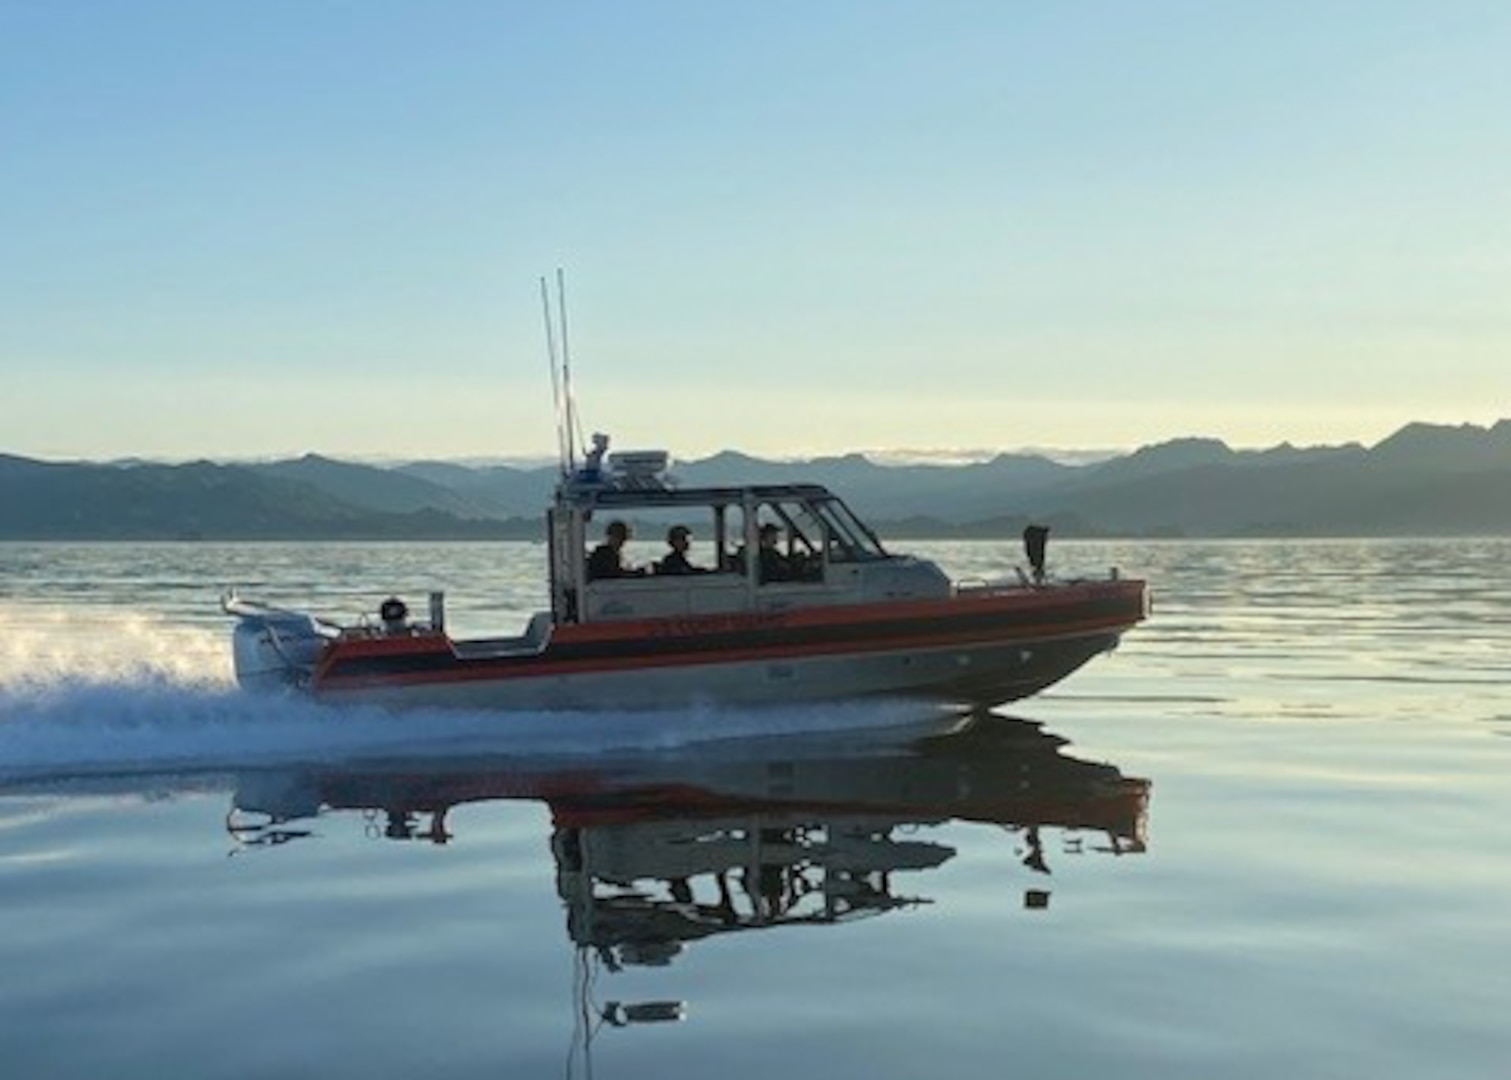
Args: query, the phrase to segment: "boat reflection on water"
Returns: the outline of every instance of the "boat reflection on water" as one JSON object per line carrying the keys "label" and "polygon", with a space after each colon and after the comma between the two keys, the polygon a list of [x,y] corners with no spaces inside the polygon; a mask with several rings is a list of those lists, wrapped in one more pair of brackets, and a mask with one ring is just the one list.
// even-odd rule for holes
{"label": "boat reflection on water", "polygon": [[[719,933],[790,923],[836,922],[929,901],[893,892],[892,874],[936,868],[956,854],[947,844],[917,837],[916,828],[954,821],[999,824],[1017,837],[1024,867],[1048,875],[1044,829],[1065,831],[1064,852],[1142,853],[1150,785],[1107,765],[1064,754],[1068,742],[1029,720],[976,713],[913,726],[893,726],[877,731],[725,739],[665,751],[607,751],[599,756],[491,757],[375,763],[296,773],[259,771],[240,778],[227,827],[240,846],[276,845],[313,834],[307,822],[334,811],[362,811],[373,836],[445,844],[453,838],[447,816],[457,806],[495,800],[539,800],[550,808],[558,891],[568,909],[568,932],[576,943],[604,950],[612,964],[664,962],[688,942]],[[1025,906],[1044,907],[1048,893],[1035,887],[1025,891]]]}
{"label": "boat reflection on water", "polygon": [[985,823],[1004,827],[1028,876],[1024,907],[1045,909],[1050,858],[1092,852],[1120,855],[1143,852],[1150,782],[1125,776],[1115,766],[1069,757],[1066,741],[1030,721],[981,712],[873,732],[727,739],[668,750],[539,759],[504,758],[394,763],[293,774],[256,773],[242,778],[227,824],[242,845],[279,844],[311,834],[310,819],[336,811],[363,811],[374,837],[445,845],[453,836],[447,814],[458,806],[490,800],[539,800],[549,807],[557,892],[566,910],[566,931],[578,950],[579,1045],[586,1047],[597,1028],[681,1019],[685,1008],[680,1001],[588,1004],[597,971],[667,965],[692,943],[717,935],[783,926],[836,924],[932,902],[912,883],[954,857],[957,849],[918,829],[952,822]]}

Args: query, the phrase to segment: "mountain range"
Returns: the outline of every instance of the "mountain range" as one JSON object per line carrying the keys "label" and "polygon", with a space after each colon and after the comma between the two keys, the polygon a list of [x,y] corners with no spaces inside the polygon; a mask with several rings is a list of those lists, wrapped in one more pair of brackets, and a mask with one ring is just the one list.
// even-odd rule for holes
{"label": "mountain range", "polygon": [[[975,464],[880,464],[861,454],[777,462],[728,451],[704,459],[675,462],[671,473],[683,487],[802,481],[821,483],[836,491],[886,537],[1010,537],[1031,520],[1049,523],[1060,536],[1266,537],[1271,536],[1511,535],[1511,419],[1487,427],[1410,424],[1377,444],[1235,450],[1213,438],[1179,438],[1088,464],[1068,465],[1037,454],[1004,454]],[[53,462],[0,454],[0,540],[244,539],[442,539],[535,538],[558,476],[556,467],[523,468],[423,461],[383,466],[340,461],[316,455],[268,463]]]}

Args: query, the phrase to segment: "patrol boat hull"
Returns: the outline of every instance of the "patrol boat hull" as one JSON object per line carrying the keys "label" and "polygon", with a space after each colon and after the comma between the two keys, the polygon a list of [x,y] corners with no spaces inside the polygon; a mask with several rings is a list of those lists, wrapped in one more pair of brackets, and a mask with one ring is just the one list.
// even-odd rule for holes
{"label": "patrol boat hull", "polygon": [[[1107,581],[1050,586],[983,589],[942,599],[560,625],[541,618],[520,638],[461,642],[427,628],[387,632],[335,632],[318,620],[286,613],[282,635],[269,618],[245,615],[237,668],[248,685],[291,685],[320,699],[422,708],[507,709],[641,708],[715,702],[761,703],[840,699],[877,695],[908,697],[961,706],[989,706],[1027,697],[1067,676],[1097,655],[1115,648],[1122,633],[1146,615],[1148,591],[1140,581]],[[281,666],[280,654],[301,655],[303,666]],[[310,626],[309,636],[294,641],[290,626]]]}

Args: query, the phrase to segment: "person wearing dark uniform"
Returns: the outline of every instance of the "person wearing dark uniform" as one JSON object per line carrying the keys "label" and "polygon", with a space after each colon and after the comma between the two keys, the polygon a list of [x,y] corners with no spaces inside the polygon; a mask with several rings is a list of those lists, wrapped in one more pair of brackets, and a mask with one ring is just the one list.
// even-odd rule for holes
{"label": "person wearing dark uniform", "polygon": [[706,569],[695,566],[688,561],[687,554],[691,537],[690,531],[685,525],[675,525],[667,532],[667,542],[670,550],[655,566],[656,575],[678,575],[706,573]]}
{"label": "person wearing dark uniform", "polygon": [[780,530],[775,523],[768,523],[760,527],[758,535],[759,542],[758,553],[758,573],[760,583],[792,580],[792,569],[788,560],[777,548]]}
{"label": "person wearing dark uniform", "polygon": [[624,521],[614,520],[606,526],[604,542],[595,547],[588,559],[587,574],[589,581],[630,576],[640,576],[643,572],[629,568],[624,563],[622,549],[632,534],[629,527]]}

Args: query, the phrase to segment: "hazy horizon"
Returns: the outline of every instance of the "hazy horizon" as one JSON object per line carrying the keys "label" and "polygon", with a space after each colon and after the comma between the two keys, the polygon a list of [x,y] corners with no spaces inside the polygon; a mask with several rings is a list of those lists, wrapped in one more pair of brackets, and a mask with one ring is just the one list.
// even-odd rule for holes
{"label": "hazy horizon", "polygon": [[[609,452],[652,449],[669,451],[673,463],[687,463],[705,460],[724,453],[735,453],[770,461],[799,462],[857,454],[878,465],[963,465],[989,461],[998,456],[1034,456],[1070,465],[1091,464],[1134,453],[1146,447],[1184,441],[1217,439],[1236,452],[1261,452],[1288,446],[1297,449],[1324,449],[1357,445],[1368,448],[1381,441],[1348,440],[1334,443],[1303,443],[1285,439],[1266,445],[1237,445],[1202,433],[1175,434],[1133,447],[1047,447],[1043,446],[965,447],[849,447],[831,451],[805,453],[792,450],[760,453],[733,444],[687,454],[667,445],[611,445]],[[205,460],[220,464],[255,464],[294,460],[308,456],[381,467],[392,467],[428,462],[480,467],[502,465],[523,469],[555,466],[561,459],[553,452],[461,455],[373,453],[337,453],[315,448],[293,450],[288,453],[152,455],[125,454],[100,457],[73,455],[30,455],[0,445],[0,456],[11,455],[55,463],[108,464],[138,463],[176,465]],[[1485,432],[1499,420],[1488,425],[1454,424],[1436,426]]]}
{"label": "hazy horizon", "polygon": [[[859,455],[879,466],[933,465],[956,466],[987,462],[999,456],[1035,456],[1071,466],[1091,465],[1129,455],[1147,447],[1185,441],[1204,441],[1216,437],[1187,433],[1135,447],[1115,448],[1049,448],[1045,447],[959,448],[852,448],[830,453],[755,453],[734,445],[696,454],[680,453],[668,446],[611,446],[611,450],[668,450],[674,467],[705,460],[717,455],[731,452],[771,461],[799,463],[844,455]],[[120,465],[137,464],[179,465],[197,461],[210,461],[217,464],[268,464],[311,456],[382,468],[393,468],[422,463],[454,464],[474,468],[501,466],[524,470],[554,467],[561,460],[556,454],[443,456],[439,455],[341,454],[309,449],[286,454],[154,456],[124,455],[106,458],[66,457],[39,457],[35,459],[57,463]],[[1257,453],[1284,448],[1314,450],[1361,446],[1368,449],[1383,441],[1304,444],[1284,439],[1278,443],[1260,446],[1224,445],[1238,453]],[[1441,429],[1487,434],[1496,424],[1511,423],[1511,419],[1501,419],[1489,425],[1462,424],[1429,426]],[[0,446],[0,456],[15,452]]]}
{"label": "hazy horizon", "polygon": [[274,1],[245,9],[166,2],[0,3],[0,99],[8,166],[0,186],[0,367],[8,376],[0,413],[8,450],[42,458],[364,456],[445,458],[549,455],[555,443],[538,279],[565,267],[575,384],[585,429],[695,457],[733,446],[753,454],[815,456],[862,447],[1134,447],[1194,433],[1239,446],[1373,444],[1410,421],[1491,424],[1511,399],[1509,292],[1511,146],[1493,138],[1511,91],[1511,8],[1463,2],[1342,5],[1026,7],[967,0],[926,7],[894,2],[774,3],[744,10],[659,0],[536,8],[463,0],[438,8],[384,0],[355,7]]}

